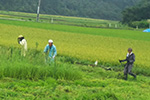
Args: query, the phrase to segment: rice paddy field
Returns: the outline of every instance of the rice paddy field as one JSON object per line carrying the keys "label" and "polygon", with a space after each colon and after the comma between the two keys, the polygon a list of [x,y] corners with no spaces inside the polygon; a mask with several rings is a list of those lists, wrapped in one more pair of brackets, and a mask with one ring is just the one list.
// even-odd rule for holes
{"label": "rice paddy field", "polygon": [[[20,100],[31,100],[35,99],[40,100],[103,100],[149,100],[150,96],[150,82],[149,78],[150,74],[150,56],[149,48],[150,40],[150,34],[135,30],[115,29],[109,29],[95,28],[74,26],[57,24],[45,23],[40,23],[29,21],[24,21],[8,20],[0,19],[0,92],[0,99],[9,100],[15,99]],[[133,79],[130,75],[128,81],[123,80],[123,66],[117,61],[120,59],[125,59],[127,52],[128,47],[132,47],[137,59],[133,68],[133,72],[137,74],[137,79]],[[43,50],[47,43],[49,39],[53,39],[54,43],[57,48],[58,56],[56,57],[56,61],[54,65],[49,65],[44,62]],[[28,43],[28,48],[29,48],[27,56],[25,58],[20,56],[20,46],[17,42],[17,38],[20,34],[24,35]],[[99,62],[97,67],[89,66],[97,60]],[[108,67],[114,69],[109,71],[104,69]]]}
{"label": "rice paddy field", "polygon": [[73,26],[57,25],[50,24],[44,23],[29,22],[17,21],[4,20],[0,20],[0,26],[1,32],[0,37],[0,44],[2,45],[6,45],[19,46],[16,41],[19,34],[23,34],[27,40],[28,42],[28,47],[31,48],[35,48],[37,43],[39,44],[38,49],[42,51],[47,43],[48,39],[53,39],[55,44],[56,45],[58,50],[58,54],[77,58],[82,59],[93,61],[97,60],[102,63],[106,63],[117,64],[119,59],[124,59],[126,56],[127,50],[129,47],[133,48],[133,52],[135,53],[136,57],[136,62],[135,64],[140,67],[143,66],[148,68],[150,66],[149,59],[150,61],[149,54],[150,54],[149,50],[150,34],[141,32],[139,31],[127,30],[105,29],[86,28]]}

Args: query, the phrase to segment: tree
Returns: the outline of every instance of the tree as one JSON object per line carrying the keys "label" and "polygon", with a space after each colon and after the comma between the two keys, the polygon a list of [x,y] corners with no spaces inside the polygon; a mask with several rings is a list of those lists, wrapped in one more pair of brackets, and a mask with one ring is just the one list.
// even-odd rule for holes
{"label": "tree", "polygon": [[[40,13],[47,14],[61,15],[72,16],[85,17],[96,18],[114,20],[121,20],[121,13],[125,8],[130,7],[136,4],[136,3],[141,0],[42,0],[41,4],[41,8]],[[0,0],[0,10],[14,11],[18,11],[27,12],[36,13],[37,6],[38,2],[38,0]]]}
{"label": "tree", "polygon": [[137,5],[133,7],[125,9],[122,13],[123,14],[122,23],[124,24],[128,24],[129,26],[132,22],[136,21],[140,21],[150,19],[150,11],[149,13],[150,9],[150,1],[146,0],[144,0],[142,3],[143,3],[141,6],[141,3]]}

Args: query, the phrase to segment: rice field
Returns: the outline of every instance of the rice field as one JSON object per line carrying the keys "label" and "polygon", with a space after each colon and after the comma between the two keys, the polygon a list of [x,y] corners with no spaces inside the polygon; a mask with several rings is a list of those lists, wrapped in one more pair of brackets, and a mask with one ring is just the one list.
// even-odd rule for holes
{"label": "rice field", "polygon": [[[70,100],[149,100],[150,96],[149,89],[150,91],[150,82],[149,78],[150,74],[150,62],[149,64],[150,59],[149,55],[150,34],[135,30],[115,29],[111,29],[93,28],[72,26],[56,24],[44,23],[39,23],[27,21],[1,20],[0,21],[0,92],[0,99],[5,100]],[[137,74],[137,79],[133,79],[133,77],[129,76],[127,81],[123,80],[123,66],[117,61],[120,59],[124,59],[126,56],[127,50],[130,46],[137,57],[136,58],[135,66],[133,68],[133,72]],[[43,55],[43,51],[49,39],[53,39],[55,44],[57,48],[58,55],[54,64],[50,65],[44,62],[45,56]],[[20,56],[20,46],[17,41],[17,37],[21,34],[24,35],[28,43],[28,52],[26,57]],[[97,67],[90,66],[97,60],[99,62]],[[111,66],[112,70],[105,70],[105,68],[109,68]]]}
{"label": "rice field", "polygon": [[111,65],[115,65],[118,64],[118,60],[120,59],[124,59],[126,55],[127,51],[127,48],[131,47],[136,56],[136,63],[135,61],[136,66],[141,67],[150,67],[150,57],[149,59],[150,52],[149,52],[150,34],[141,32],[139,31],[128,30],[106,29],[85,28],[72,26],[58,25],[39,23],[26,22],[14,21],[0,20],[0,44],[3,45],[14,46],[19,47],[19,46],[16,39],[19,34],[23,34],[27,40],[28,42],[28,46],[31,50],[32,49],[36,47],[36,43],[38,43],[38,49],[42,52],[44,48],[47,43],[48,39],[53,39],[54,43],[57,47],[59,56],[60,55],[68,56],[72,57],[91,61],[96,61],[97,59],[100,63],[105,64],[107,63]]}
{"label": "rice field", "polygon": [[67,59],[58,55],[57,60],[54,65],[49,65],[44,62],[44,57],[42,52],[33,49],[29,49],[28,53],[29,54],[25,57],[20,56],[20,49],[15,47],[1,46],[0,47],[0,99],[5,100],[34,100],[32,99],[41,100],[73,100],[71,99],[78,100],[121,100],[148,100],[150,96],[149,93],[150,86],[150,82],[149,77],[142,75],[137,75],[137,80],[133,79],[133,77],[129,76],[127,81],[123,80],[123,76],[122,72],[108,71],[100,67],[93,67],[84,65],[70,64],[62,60]]}

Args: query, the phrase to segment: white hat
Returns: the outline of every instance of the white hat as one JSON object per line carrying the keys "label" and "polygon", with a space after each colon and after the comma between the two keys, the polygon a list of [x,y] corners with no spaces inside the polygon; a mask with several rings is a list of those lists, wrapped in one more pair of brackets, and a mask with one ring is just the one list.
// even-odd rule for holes
{"label": "white hat", "polygon": [[19,35],[18,38],[20,38],[25,37],[23,35]]}
{"label": "white hat", "polygon": [[53,43],[53,40],[50,39],[49,41],[48,39],[48,43]]}

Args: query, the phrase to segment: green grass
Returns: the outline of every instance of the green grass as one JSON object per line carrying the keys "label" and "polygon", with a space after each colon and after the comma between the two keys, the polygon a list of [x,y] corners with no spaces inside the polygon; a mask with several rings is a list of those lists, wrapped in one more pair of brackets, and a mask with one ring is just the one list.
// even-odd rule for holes
{"label": "green grass", "polygon": [[[103,27],[108,28],[110,23],[111,23],[112,27],[111,25],[111,28],[115,28],[115,25],[118,25],[119,28],[122,28],[123,24],[122,26],[118,21],[105,20],[99,19],[94,19],[86,18],[76,17],[62,16],[50,15],[40,14],[40,19],[39,21],[43,23],[43,22],[46,23],[51,23],[51,19],[53,18],[53,24],[57,24],[70,25],[75,26],[90,27]],[[36,21],[36,17],[37,15],[33,13],[26,13],[20,12],[4,11],[0,11],[0,18],[3,19],[8,19],[19,20],[32,21]]]}
{"label": "green grass", "polygon": [[[0,78],[7,77],[15,78],[20,79],[30,79],[35,80],[40,79],[44,79],[51,76],[52,77],[58,79],[60,79],[73,80],[82,78],[82,76],[80,72],[71,65],[67,64],[60,63],[56,63],[49,66],[49,65],[44,63],[45,58],[46,57],[37,51],[33,50],[32,50],[28,52],[28,55],[31,55],[25,58],[20,56],[20,50],[16,48],[13,47],[9,48],[3,48],[2,46],[0,53],[1,64],[0,71]],[[5,56],[1,55],[3,54],[7,54]],[[28,63],[29,62],[31,63]]]}
{"label": "green grass", "polygon": [[4,20],[0,20],[0,23],[5,24],[18,26],[29,27],[41,29],[52,30],[60,31],[65,32],[76,33],[80,34],[84,34],[97,35],[109,37],[115,37],[127,39],[142,40],[146,41],[150,41],[150,37],[149,39],[150,34],[146,33],[144,33],[141,31],[126,30],[114,29],[106,29],[92,28],[78,27],[74,26],[62,25],[49,24],[45,23],[29,22],[20,21]]}

